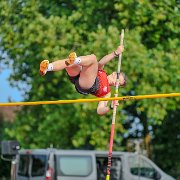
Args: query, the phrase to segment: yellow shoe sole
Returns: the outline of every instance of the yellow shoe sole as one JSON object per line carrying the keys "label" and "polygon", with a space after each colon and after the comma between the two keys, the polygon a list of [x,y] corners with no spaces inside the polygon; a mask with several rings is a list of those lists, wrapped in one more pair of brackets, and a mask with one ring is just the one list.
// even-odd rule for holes
{"label": "yellow shoe sole", "polygon": [[40,70],[39,71],[41,76],[44,76],[46,74],[49,63],[49,61],[47,60],[43,60],[40,64]]}
{"label": "yellow shoe sole", "polygon": [[69,57],[67,61],[65,62],[67,66],[68,66],[74,63],[74,62],[77,57],[76,53],[75,52],[71,52],[69,55]]}

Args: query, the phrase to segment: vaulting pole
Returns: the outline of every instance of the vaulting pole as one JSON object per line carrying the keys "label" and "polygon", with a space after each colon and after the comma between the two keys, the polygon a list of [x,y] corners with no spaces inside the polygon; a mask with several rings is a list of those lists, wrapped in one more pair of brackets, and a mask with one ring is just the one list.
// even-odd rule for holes
{"label": "vaulting pole", "polygon": [[[110,172],[112,157],[113,142],[114,136],[115,125],[116,115],[117,107],[114,102],[113,112],[112,121],[111,129],[110,140],[109,146],[108,161],[106,176],[106,180],[109,180],[110,178]],[[119,56],[118,67],[117,72],[117,76],[115,90],[115,97],[118,97],[118,92],[120,80],[120,70],[121,66],[122,52]],[[120,45],[123,45],[124,35],[124,31],[122,28],[120,39]]]}

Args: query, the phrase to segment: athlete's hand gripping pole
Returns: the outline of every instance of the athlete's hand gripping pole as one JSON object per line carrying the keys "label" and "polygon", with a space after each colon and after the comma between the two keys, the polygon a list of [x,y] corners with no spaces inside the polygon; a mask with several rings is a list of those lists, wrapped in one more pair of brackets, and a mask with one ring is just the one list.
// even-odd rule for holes
{"label": "athlete's hand gripping pole", "polygon": [[[111,165],[112,153],[113,145],[114,133],[115,127],[116,113],[117,107],[115,104],[113,108],[112,124],[111,128],[110,141],[109,146],[108,161],[106,176],[106,180],[110,180],[110,171]],[[119,56],[118,67],[117,72],[117,76],[115,90],[115,97],[118,97],[118,89],[120,81],[120,71],[121,65],[122,53],[120,53]],[[120,45],[123,45],[124,35],[124,29],[122,29],[120,39]]]}

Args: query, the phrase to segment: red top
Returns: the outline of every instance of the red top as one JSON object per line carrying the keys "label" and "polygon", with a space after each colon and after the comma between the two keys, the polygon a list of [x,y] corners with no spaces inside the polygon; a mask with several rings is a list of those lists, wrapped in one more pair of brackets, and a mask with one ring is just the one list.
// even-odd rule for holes
{"label": "red top", "polygon": [[97,77],[99,81],[99,85],[98,90],[94,93],[92,94],[98,97],[102,97],[106,95],[110,92],[110,88],[109,83],[108,81],[106,72],[103,70],[98,70]]}

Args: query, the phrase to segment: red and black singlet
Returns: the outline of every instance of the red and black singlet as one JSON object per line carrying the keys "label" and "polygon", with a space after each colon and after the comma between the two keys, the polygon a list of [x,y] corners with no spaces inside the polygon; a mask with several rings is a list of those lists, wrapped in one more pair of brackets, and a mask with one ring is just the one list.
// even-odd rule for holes
{"label": "red and black singlet", "polygon": [[109,93],[110,92],[110,88],[109,83],[108,81],[106,72],[103,70],[98,70],[97,76],[98,82],[98,88],[96,92],[95,93],[91,93],[94,95],[98,97],[103,97]]}

